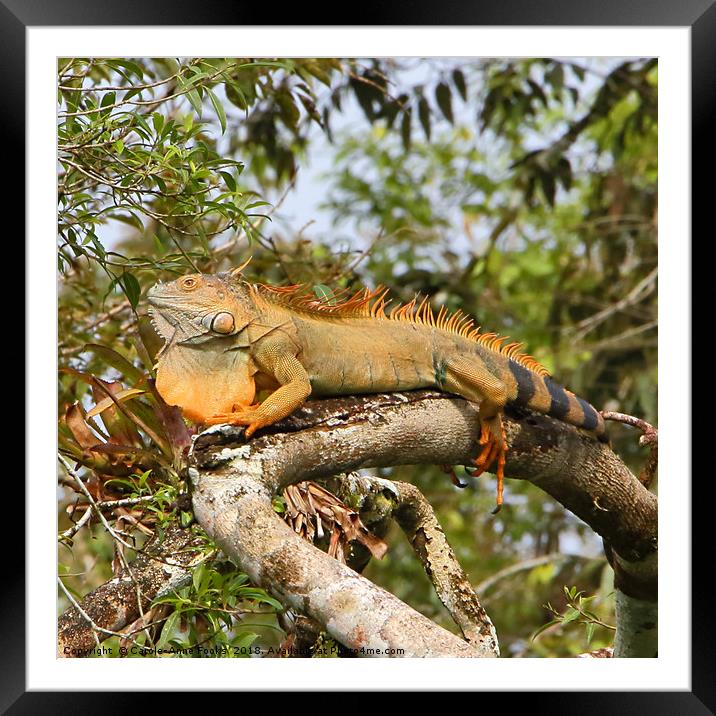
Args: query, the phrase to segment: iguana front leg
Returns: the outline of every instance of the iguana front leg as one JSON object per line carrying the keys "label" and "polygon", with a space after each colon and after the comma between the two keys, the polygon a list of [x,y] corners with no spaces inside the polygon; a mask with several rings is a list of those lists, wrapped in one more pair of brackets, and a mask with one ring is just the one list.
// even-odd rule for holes
{"label": "iguana front leg", "polygon": [[207,424],[225,423],[239,425],[247,425],[246,434],[247,438],[260,428],[273,423],[289,415],[303,404],[312,391],[308,373],[294,354],[295,348],[293,344],[279,339],[274,340],[264,340],[256,350],[255,360],[262,373],[266,374],[280,384],[279,388],[270,395],[257,407],[251,406],[234,412],[217,414],[206,420]]}
{"label": "iguana front leg", "polygon": [[502,421],[502,411],[507,401],[507,389],[503,382],[478,363],[462,357],[449,360],[446,365],[444,389],[462,396],[469,400],[479,403],[480,434],[479,443],[483,447],[475,462],[476,470],[471,474],[478,476],[489,469],[496,460],[497,496],[495,512],[499,510],[503,502],[503,486],[505,457],[507,450],[506,438]]}

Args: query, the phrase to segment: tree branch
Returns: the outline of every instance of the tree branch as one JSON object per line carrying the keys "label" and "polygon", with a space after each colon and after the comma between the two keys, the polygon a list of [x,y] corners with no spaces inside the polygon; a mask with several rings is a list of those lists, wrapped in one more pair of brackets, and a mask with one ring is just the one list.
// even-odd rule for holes
{"label": "tree branch", "polygon": [[473,644],[482,657],[499,657],[497,637],[492,623],[481,604],[477,595],[448,542],[430,503],[415,485],[403,482],[395,482],[377,477],[351,474],[329,479],[330,489],[340,496],[353,502],[359,497],[361,516],[368,524],[382,526],[387,519],[393,518],[402,529],[421,563],[439,598],[446,608],[468,643]]}
{"label": "tree branch", "polygon": [[[375,395],[310,402],[300,411],[245,444],[242,429],[218,425],[197,436],[193,450],[194,511],[200,524],[255,582],[274,593],[280,601],[325,625],[330,635],[350,648],[366,647],[383,656],[383,649],[403,649],[402,656],[478,655],[477,651],[438,627],[362,577],[295,536],[271,509],[271,497],[289,484],[363,468],[407,464],[469,464],[476,452],[478,434],[477,407],[454,396],[424,390],[405,394]],[[525,412],[513,412],[505,421],[509,450],[505,475],[529,480],[555,498],[605,538],[618,558],[618,569],[630,577],[636,573],[641,585],[656,585],[657,501],[607,446],[559,421]]]}
{"label": "tree branch", "polygon": [[479,655],[469,644],[443,629],[390,594],[359,575],[349,567],[319,550],[292,531],[272,508],[271,499],[274,493],[268,489],[262,475],[272,472],[271,459],[254,452],[235,473],[211,473],[190,469],[194,486],[193,504],[197,520],[217,543],[249,576],[251,581],[271,591],[281,603],[318,621],[332,637],[359,655],[378,656],[439,656],[470,657]]}
{"label": "tree branch", "polygon": [[432,507],[423,495],[414,485],[397,481],[396,486],[401,500],[395,513],[396,519],[419,558],[435,589],[438,596],[460,628],[466,641],[475,645],[483,656],[499,656],[499,650],[496,632],[466,574],[457,560],[434,513]]}
{"label": "tree branch", "polygon": [[[202,540],[190,531],[175,525],[166,529],[163,541],[154,543],[131,564],[131,572],[127,569],[86,596],[79,603],[80,610],[75,606],[70,607],[58,619],[58,657],[86,656],[97,644],[139,618],[153,600],[183,586],[191,581],[191,569],[204,557],[201,550]],[[141,605],[137,598],[141,593]]]}

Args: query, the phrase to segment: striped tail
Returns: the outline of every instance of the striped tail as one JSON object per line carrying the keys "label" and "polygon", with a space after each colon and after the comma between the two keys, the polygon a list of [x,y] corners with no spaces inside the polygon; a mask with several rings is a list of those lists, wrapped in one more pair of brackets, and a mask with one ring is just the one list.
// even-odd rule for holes
{"label": "striped tail", "polygon": [[592,405],[554,381],[548,376],[540,376],[511,359],[507,362],[517,385],[517,393],[512,402],[591,432],[602,442],[609,442],[604,419]]}

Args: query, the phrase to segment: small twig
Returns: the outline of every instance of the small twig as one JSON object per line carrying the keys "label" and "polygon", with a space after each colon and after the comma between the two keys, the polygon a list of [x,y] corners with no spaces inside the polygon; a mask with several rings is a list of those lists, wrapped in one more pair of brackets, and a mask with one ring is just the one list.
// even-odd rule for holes
{"label": "small twig", "polygon": [[102,513],[96,501],[92,496],[88,489],[64,457],[60,455],[58,457],[68,474],[73,478],[87,498],[89,503],[106,529],[114,539],[130,549],[134,550],[135,546],[129,544],[124,541],[113,527],[109,523]]}
{"label": "small twig", "polygon": [[165,79],[151,83],[123,86],[100,86],[84,88],[85,87],[72,87],[64,85],[58,85],[58,89],[75,92],[93,92],[116,91],[122,91],[139,90],[153,88],[169,82],[178,77],[185,68],[183,66],[180,71]]}
{"label": "small twig", "polygon": [[588,344],[589,351],[594,352],[613,348],[623,342],[640,334],[655,328],[658,324],[658,320],[653,320],[627,330],[619,334],[593,344]]}
{"label": "small twig", "polygon": [[69,69],[72,65],[76,58],[70,58],[69,62],[61,69],[58,75],[60,77],[64,76],[65,74]]}
{"label": "small twig", "polygon": [[655,267],[649,274],[640,281],[634,287],[628,294],[618,301],[595,314],[583,320],[575,326],[575,340],[580,341],[590,332],[600,324],[612,315],[621,311],[625,308],[639,302],[652,293],[655,289],[658,271]]}
{"label": "small twig", "polygon": [[[385,235],[384,229],[382,228],[371,241],[367,247],[346,267],[339,273],[330,280],[334,281],[338,281],[347,275],[352,273],[363,260],[372,252],[379,240],[381,240]],[[391,234],[389,238],[396,235],[399,230]]]}
{"label": "small twig", "polygon": [[92,514],[92,507],[87,507],[81,518],[69,528],[58,536],[58,541],[70,538],[80,530],[83,526],[89,522]]}
{"label": "small twig", "polygon": [[[570,599],[567,604],[568,607],[572,609],[583,618],[577,621],[582,624],[587,624],[592,623],[611,631],[616,631],[616,627],[600,620],[594,616],[587,613],[577,601]],[[545,606],[559,619],[562,615],[552,607],[549,605]],[[564,621],[559,623],[563,625]]]}
{"label": "small twig", "polygon": [[[67,471],[74,480],[72,483],[66,480],[65,484],[74,489],[74,484],[79,484],[83,492],[87,498],[92,508],[99,516],[102,523],[109,532],[111,536],[116,537],[118,541],[138,554],[144,556],[153,561],[162,563],[174,567],[174,563],[155,554],[151,554],[141,547],[131,545],[125,542],[121,539],[121,535],[126,534],[111,527],[104,516],[101,512],[101,508],[105,508],[113,501],[98,502],[93,499],[79,476],[70,466],[63,456],[59,455],[58,457]],[[152,497],[153,496],[147,496],[147,502]]]}
{"label": "small twig", "polygon": [[[132,581],[136,594],[140,615],[144,616],[142,604],[142,596],[141,589],[133,574],[132,569],[122,549],[118,545],[137,551],[136,545],[132,545],[125,541],[119,532],[110,525],[87,488],[76,473],[65,459],[60,454],[59,458],[66,470],[75,480],[87,498],[91,506],[98,516],[105,528],[115,541],[115,547],[116,553]],[[112,395],[101,383],[97,383],[115,402],[118,406],[119,404]]]}
{"label": "small twig", "polygon": [[601,411],[602,417],[606,420],[610,420],[632,426],[637,428],[643,433],[638,444],[650,448],[650,455],[640,473],[638,479],[648,488],[652,481],[658,465],[658,430],[645,420],[621,413],[612,411]]}
{"label": "small twig", "polygon": [[[91,115],[103,111],[113,110],[124,105],[144,106],[152,105],[182,96],[196,88],[190,85],[188,88],[164,97],[151,100],[121,100],[112,104],[101,107],[73,112],[59,112],[58,117],[62,118]],[[222,69],[207,77],[203,78],[202,85],[207,84],[226,71],[227,67]]]}
{"label": "small twig", "polygon": [[[85,330],[89,332],[121,313],[131,306],[128,300],[124,300],[124,301],[98,317],[95,321],[88,326]],[[70,349],[62,350],[66,345],[66,342],[61,342],[59,346],[62,355],[65,356],[80,352],[84,349],[85,344]]]}
{"label": "small twig", "polygon": [[[132,550],[137,550],[136,545],[132,545],[125,541],[117,530],[112,527],[102,513],[102,510],[97,506],[97,502],[77,474],[70,466],[68,462],[60,454],[59,458],[62,463],[69,474],[73,477],[84,493],[87,499],[107,531],[115,541],[115,546],[116,552],[119,558],[130,577],[137,593],[137,600],[140,615],[144,617],[144,612],[142,606],[142,597],[141,590],[124,553],[121,548],[117,548],[117,544],[126,547]],[[109,396],[114,397],[105,389],[104,389]],[[99,382],[100,387],[104,388]]]}
{"label": "small twig", "polygon": [[484,593],[492,588],[499,582],[521,572],[530,570],[534,568],[545,564],[565,562],[571,559],[584,559],[576,555],[566,555],[558,553],[544,555],[536,558],[521,561],[515,564],[510,565],[499,571],[481,582],[475,587],[475,591],[482,595],[484,603],[488,601]]}
{"label": "small twig", "polygon": [[154,620],[154,617],[159,607],[163,607],[166,614],[166,605],[161,605],[157,605],[148,610],[145,615],[140,617],[124,628],[120,632],[127,641],[132,641],[131,637],[146,630],[146,636],[149,642],[150,629],[167,621],[169,615]]}

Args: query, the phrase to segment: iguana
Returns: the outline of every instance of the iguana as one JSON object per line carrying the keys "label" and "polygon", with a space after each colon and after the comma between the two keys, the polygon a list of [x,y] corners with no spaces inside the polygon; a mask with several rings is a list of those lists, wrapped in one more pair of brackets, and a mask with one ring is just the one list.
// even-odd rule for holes
{"label": "iguana", "polygon": [[[521,351],[522,346],[492,333],[482,333],[471,318],[459,310],[451,313],[443,307],[435,315],[427,298],[413,300],[388,310],[387,288],[365,289],[342,299],[331,296],[320,298],[302,286],[274,287],[246,281],[239,268],[226,273],[189,275],[152,287],[148,293],[152,322],[165,344],[158,355],[156,387],[167,404],[179,406],[186,417],[203,425],[226,423],[247,426],[246,436],[291,414],[309,397],[433,388],[459,395],[479,405],[481,451],[475,461],[475,474],[480,474],[495,464],[498,483],[497,508],[502,504],[502,483],[507,446],[501,416],[507,403],[523,406],[592,432],[598,439],[607,440],[603,417],[588,403],[552,380],[545,369],[533,358]],[[260,403],[255,403],[257,392],[266,389],[272,392]]]}

